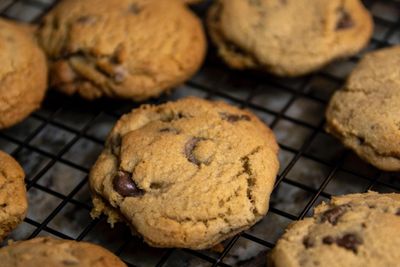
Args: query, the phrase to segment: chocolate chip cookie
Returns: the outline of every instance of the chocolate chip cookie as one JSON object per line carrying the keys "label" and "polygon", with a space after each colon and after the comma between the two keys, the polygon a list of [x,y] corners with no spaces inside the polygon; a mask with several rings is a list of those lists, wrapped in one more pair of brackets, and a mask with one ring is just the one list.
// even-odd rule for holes
{"label": "chocolate chip cookie", "polygon": [[363,6],[359,0],[216,0],[210,10],[208,16],[208,25],[211,37],[218,49],[218,53],[227,64],[233,68],[244,69],[249,68],[267,71],[280,76],[296,76],[306,74],[318,69],[335,59],[349,56],[355,54],[367,44],[372,33],[373,23],[370,14]]}
{"label": "chocolate chip cookie", "polygon": [[47,86],[47,68],[45,56],[38,46],[33,37],[32,31],[25,25],[19,24],[0,18],[0,114],[0,129],[9,127],[21,121],[40,106],[44,96]]}
{"label": "chocolate chip cookie", "polygon": [[194,249],[208,248],[256,223],[266,214],[271,193],[279,165],[277,157],[278,148],[273,132],[253,114],[221,102],[213,102],[196,98],[186,98],[181,100],[160,105],[145,105],[123,116],[117,123],[108,137],[105,148],[90,173],[90,182],[94,206],[92,214],[95,218],[102,213],[106,214],[111,224],[120,221],[127,223],[135,233],[140,234],[149,245],[160,247],[182,247]]}
{"label": "chocolate chip cookie", "polygon": [[99,246],[85,242],[79,242],[68,240],[63,240],[47,237],[40,237],[25,241],[14,242],[7,246],[0,249],[0,256],[3,267],[36,267],[40,266],[47,267],[60,267],[64,266],[85,267],[126,267],[126,265],[116,256],[107,250]]}
{"label": "chocolate chip cookie", "polygon": [[25,174],[20,165],[10,156],[0,150],[0,242],[25,218],[27,207],[27,199],[24,181]]}
{"label": "chocolate chip cookie", "polygon": [[326,113],[327,121],[327,131],[331,133],[342,141],[344,145],[350,148],[362,158],[378,168],[383,170],[394,171],[400,171],[400,46],[396,46],[368,53],[361,61],[351,74],[343,88],[334,94],[330,102]]}
{"label": "chocolate chip cookie", "polygon": [[204,58],[206,45],[205,38],[201,22],[184,4],[181,0],[104,0],[99,5],[97,0],[63,0],[44,18],[38,34],[39,39],[50,60],[51,85],[69,95],[77,93],[87,99],[95,99],[103,96],[115,98],[124,98],[138,101],[157,96],[188,79],[199,67]]}
{"label": "chocolate chip cookie", "polygon": [[272,252],[269,258],[271,266],[278,267],[315,267],[319,266],[342,267],[374,267],[379,266],[392,267],[399,266],[400,258],[400,236],[399,232],[400,226],[400,194],[380,194],[373,192],[362,194],[352,194],[333,198],[329,203],[324,203],[316,207],[314,216],[294,223],[289,227]]}

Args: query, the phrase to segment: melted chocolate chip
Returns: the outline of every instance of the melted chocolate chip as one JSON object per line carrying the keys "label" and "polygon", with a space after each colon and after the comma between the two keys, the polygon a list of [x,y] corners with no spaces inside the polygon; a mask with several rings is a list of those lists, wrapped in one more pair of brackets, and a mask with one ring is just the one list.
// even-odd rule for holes
{"label": "melted chocolate chip", "polygon": [[350,28],[354,26],[354,22],[352,18],[349,13],[345,10],[344,9],[340,9],[339,12],[339,19],[336,26],[336,30],[339,30],[346,29]]}
{"label": "melted chocolate chip", "polygon": [[310,248],[314,246],[315,245],[313,241],[308,237],[305,237],[303,240],[303,244],[305,247],[306,248]]}
{"label": "melted chocolate chip", "polygon": [[125,79],[127,75],[127,71],[125,70],[123,66],[117,66],[113,68],[114,73],[113,78],[116,83],[122,83]]}
{"label": "melted chocolate chip", "polygon": [[115,82],[120,83],[122,83],[124,81],[125,77],[125,75],[121,73],[115,73],[114,78]]}
{"label": "melted chocolate chip", "polygon": [[87,16],[80,16],[76,21],[81,24],[90,24],[95,22],[96,21],[95,17],[90,16],[86,15]]}
{"label": "melted chocolate chip", "polygon": [[141,13],[142,9],[137,3],[133,3],[133,5],[132,3],[129,9],[132,14],[137,15]]}
{"label": "melted chocolate chip", "polygon": [[324,244],[328,244],[329,245],[334,243],[335,241],[335,239],[331,236],[327,236],[323,238],[322,241]]}
{"label": "melted chocolate chip", "polygon": [[358,246],[362,244],[362,241],[357,235],[353,234],[347,234],[340,238],[337,238],[336,240],[336,244],[341,247],[343,247],[356,253],[357,251]]}
{"label": "melted chocolate chip", "polygon": [[161,121],[164,122],[170,122],[176,120],[182,119],[187,117],[187,116],[180,112],[176,114],[173,114],[166,116],[160,118]]}
{"label": "melted chocolate chip", "polygon": [[130,173],[123,171],[118,171],[117,175],[114,177],[113,184],[114,190],[118,192],[121,196],[126,197],[136,197],[140,196],[144,194],[144,191],[137,187],[137,186],[132,179],[132,175]]}
{"label": "melted chocolate chip", "polygon": [[323,213],[321,220],[323,222],[327,221],[331,223],[332,225],[336,225],[338,221],[338,219],[342,216],[345,211],[347,206],[343,205],[344,206],[338,206],[334,208],[328,210]]}
{"label": "melted chocolate chip", "polygon": [[164,133],[173,133],[178,134],[181,132],[177,129],[173,128],[163,128],[159,130],[159,132]]}
{"label": "melted chocolate chip", "polygon": [[184,149],[185,155],[189,162],[193,163],[197,165],[199,165],[202,163],[193,155],[193,151],[198,143],[203,140],[204,140],[203,138],[199,138],[195,137],[197,138],[192,138],[185,144],[185,148]]}
{"label": "melted chocolate chip", "polygon": [[220,113],[220,115],[222,119],[232,123],[239,121],[249,121],[252,119],[247,115],[241,115],[226,113]]}
{"label": "melted chocolate chip", "polygon": [[331,236],[327,236],[322,239],[322,243],[329,245],[336,243],[337,245],[346,249],[351,250],[355,253],[357,253],[357,247],[363,243],[362,241],[357,235],[353,234],[346,234],[342,237],[336,239]]}
{"label": "melted chocolate chip", "polygon": [[248,52],[247,52],[243,49],[235,44],[231,42],[225,42],[226,46],[232,53],[241,55],[245,56],[249,54]]}
{"label": "melted chocolate chip", "polygon": [[396,213],[397,216],[400,216],[400,208],[399,208]]}
{"label": "melted chocolate chip", "polygon": [[65,259],[67,260],[63,260],[62,263],[63,265],[67,266],[78,265],[79,263],[79,261],[75,259]]}
{"label": "melted chocolate chip", "polygon": [[363,145],[365,142],[365,138],[363,137],[357,137],[357,141],[359,145]]}

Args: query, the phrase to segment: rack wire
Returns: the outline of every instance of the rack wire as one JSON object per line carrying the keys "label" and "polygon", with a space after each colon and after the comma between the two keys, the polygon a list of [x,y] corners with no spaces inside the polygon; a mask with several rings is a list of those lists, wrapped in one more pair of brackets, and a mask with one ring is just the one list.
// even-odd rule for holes
{"label": "rack wire", "polygon": [[[271,248],[289,223],[311,214],[312,207],[334,195],[372,190],[380,192],[400,192],[400,174],[382,172],[365,163],[352,153],[344,149],[339,142],[324,132],[324,109],[332,93],[342,85],[345,78],[364,52],[400,43],[400,2],[393,0],[365,0],[365,4],[373,13],[375,24],[374,35],[368,47],[359,55],[332,64],[318,72],[301,78],[285,79],[245,71],[241,72],[228,69],[215,55],[215,49],[211,46],[205,64],[197,75],[169,95],[149,102],[159,103],[189,95],[195,95],[210,99],[218,99],[252,110],[270,126],[276,134],[281,148],[280,159],[282,166],[271,199],[270,211],[264,219],[252,228],[237,235],[211,250],[195,251],[184,249],[161,249],[148,247],[138,237],[130,236],[127,226],[119,225],[112,229],[107,224],[104,217],[92,221],[89,215],[91,205],[87,182],[87,176],[91,166],[100,152],[108,132],[119,117],[140,104],[113,100],[103,100],[87,102],[76,97],[68,97],[50,90],[42,108],[17,126],[0,132],[0,148],[12,154],[23,166],[27,174],[26,181],[30,205],[28,216],[10,238],[19,240],[48,235],[67,239],[84,240],[100,244],[115,253],[130,266],[265,266],[265,255]],[[36,22],[58,1],[52,0],[1,0],[0,5],[0,16],[18,20]],[[208,3],[203,3],[193,8],[203,18]]]}

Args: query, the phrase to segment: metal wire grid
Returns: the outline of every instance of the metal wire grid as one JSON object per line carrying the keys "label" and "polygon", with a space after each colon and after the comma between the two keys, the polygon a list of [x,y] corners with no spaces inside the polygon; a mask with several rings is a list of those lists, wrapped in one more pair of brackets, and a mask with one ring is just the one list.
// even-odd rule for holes
{"label": "metal wire grid", "polygon": [[[282,166],[271,200],[270,212],[262,222],[225,242],[220,249],[197,251],[174,249],[157,249],[148,247],[139,238],[130,236],[128,227],[120,225],[111,230],[103,218],[91,220],[89,216],[91,206],[87,183],[87,174],[101,149],[108,131],[120,115],[139,105],[126,102],[103,100],[89,103],[75,97],[70,98],[50,91],[41,109],[33,114],[21,124],[11,129],[0,132],[0,149],[10,152],[23,166],[27,173],[26,184],[30,201],[30,210],[24,222],[10,238],[20,239],[32,238],[39,235],[51,235],[62,238],[95,242],[109,249],[118,255],[130,266],[265,266],[265,252],[271,248],[288,223],[310,214],[313,206],[333,195],[371,190],[383,192],[400,192],[400,175],[381,172],[366,164],[341,146],[339,142],[324,133],[323,111],[330,96],[341,84],[360,56],[332,64],[319,72],[299,79],[280,79],[272,76],[229,70],[216,57],[212,47],[210,52],[203,68],[192,80],[181,86],[174,93],[151,102],[158,103],[188,95],[196,95],[210,99],[222,99],[236,105],[253,110],[276,132],[281,149],[280,157]],[[393,0],[369,1],[364,2],[373,13],[376,26],[374,37],[366,51],[400,43],[400,3]],[[0,5],[0,16],[27,21],[37,21],[57,2],[52,0],[1,0]],[[249,257],[241,257],[247,247],[257,247]],[[207,4],[198,7],[196,11],[202,16]]]}

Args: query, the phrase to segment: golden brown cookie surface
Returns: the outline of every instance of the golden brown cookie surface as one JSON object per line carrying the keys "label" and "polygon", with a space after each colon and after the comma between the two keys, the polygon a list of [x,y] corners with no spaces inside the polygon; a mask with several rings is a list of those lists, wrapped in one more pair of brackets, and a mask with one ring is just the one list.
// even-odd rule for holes
{"label": "golden brown cookie surface", "polygon": [[188,79],[199,67],[203,60],[205,52],[205,38],[200,20],[179,0],[124,0],[118,1],[108,0],[102,1],[100,6],[96,0],[81,1],[77,0],[66,0],[61,2],[45,17],[39,33],[39,39],[41,44],[50,58],[51,83],[64,93],[71,94],[77,93],[88,99],[95,99],[103,96],[139,100],[157,96]]}
{"label": "golden brown cookie surface", "polygon": [[64,240],[46,237],[39,237],[25,241],[18,241],[0,249],[0,254],[2,265],[0,266],[9,267],[36,267],[40,266],[47,267],[65,267],[69,266],[82,267],[126,267],[126,265],[116,256],[107,250],[99,246],[85,242],[79,242],[68,240]]}
{"label": "golden brown cookie surface", "polygon": [[398,232],[400,225],[400,194],[380,194],[373,192],[363,194],[353,194],[335,197],[330,202],[322,204],[316,207],[314,216],[294,223],[290,225],[273,250],[269,258],[271,266],[278,267],[315,267],[320,266],[343,267],[353,267],[398,266],[400,259],[400,252],[397,248],[400,244],[400,236]]}
{"label": "golden brown cookie surface", "polygon": [[0,19],[0,112],[0,129],[9,127],[21,121],[40,106],[47,88],[47,68],[45,56],[36,43],[30,30],[25,26],[4,19]]}
{"label": "golden brown cookie surface", "polygon": [[24,172],[20,165],[10,156],[0,150],[0,242],[24,219],[27,211],[27,198],[24,180],[25,176]]}
{"label": "golden brown cookie surface", "polygon": [[383,170],[394,171],[400,170],[400,50],[400,46],[394,46],[394,47],[383,49],[369,53],[362,59],[351,74],[343,88],[335,93],[330,102],[326,113],[327,121],[327,131],[339,138],[345,145],[353,150],[362,158],[378,168]]}
{"label": "golden brown cookie surface", "polygon": [[216,0],[210,9],[208,19],[208,27],[212,38],[218,49],[219,54],[231,67],[241,69],[251,68],[269,72],[282,76],[296,76],[306,74],[320,68],[335,59],[352,55],[356,53],[366,45],[372,33],[373,26],[371,16],[358,0],[221,0]]}
{"label": "golden brown cookie surface", "polygon": [[124,221],[142,236],[150,245],[162,247],[183,247],[195,249],[207,248],[251,226],[263,217],[268,210],[269,198],[279,166],[277,155],[278,147],[272,131],[250,112],[219,102],[212,102],[196,98],[188,98],[156,106],[143,106],[124,116],[118,121],[108,138],[105,149],[91,171],[90,178],[94,206],[93,215],[107,214],[110,222]]}

